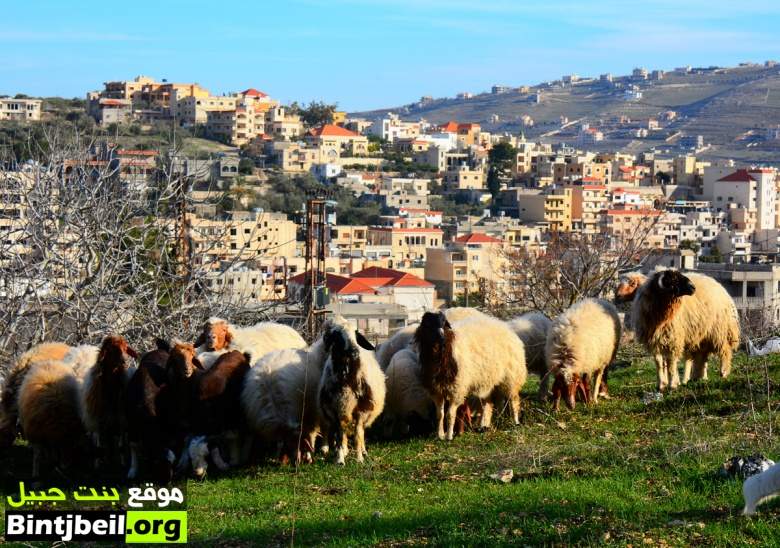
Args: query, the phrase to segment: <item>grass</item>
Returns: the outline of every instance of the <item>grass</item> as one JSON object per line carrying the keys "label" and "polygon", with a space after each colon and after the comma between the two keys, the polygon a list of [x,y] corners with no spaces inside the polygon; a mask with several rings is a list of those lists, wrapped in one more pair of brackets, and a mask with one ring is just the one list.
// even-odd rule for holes
{"label": "grass", "polygon": [[[188,483],[190,540],[203,545],[378,545],[424,544],[537,545],[548,544],[611,545],[700,545],[705,546],[780,545],[780,505],[769,503],[752,520],[741,517],[741,482],[718,477],[719,466],[733,455],[760,452],[777,458],[776,387],[780,379],[780,357],[748,359],[739,355],[732,377],[683,387],[661,401],[644,405],[641,395],[654,389],[654,371],[646,358],[633,357],[634,366],[615,369],[610,378],[611,400],[556,413],[533,399],[537,383],[527,384],[522,426],[514,427],[502,419],[490,433],[468,433],[447,444],[428,438],[392,441],[369,440],[369,459],[361,467],[351,457],[343,468],[321,460],[300,470],[268,464]],[[489,478],[489,474],[512,467],[516,479],[505,485]]]}

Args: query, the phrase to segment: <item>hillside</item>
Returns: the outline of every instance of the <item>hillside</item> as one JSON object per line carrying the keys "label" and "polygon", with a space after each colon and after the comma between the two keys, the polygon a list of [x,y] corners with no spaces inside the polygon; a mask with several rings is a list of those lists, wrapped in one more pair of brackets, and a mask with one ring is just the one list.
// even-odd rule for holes
{"label": "hillside", "polygon": [[[780,141],[765,141],[765,128],[780,125],[780,67],[751,65],[724,69],[706,70],[687,74],[667,73],[659,80],[642,80],[629,77],[615,77],[613,83],[587,79],[572,86],[555,82],[532,86],[524,93],[515,88],[503,94],[484,93],[468,99],[439,99],[355,114],[370,119],[393,111],[406,119],[424,118],[436,124],[452,120],[478,122],[490,132],[524,132],[528,138],[559,142],[576,143],[579,124],[587,122],[604,132],[605,140],[586,147],[597,150],[621,149],[633,152],[655,149],[662,152],[678,152],[680,137],[702,135],[710,147],[700,153],[706,157],[731,157],[748,161],[779,163]],[[661,128],[639,139],[631,133],[633,129],[641,127],[650,118],[660,119]],[[635,85],[642,94],[641,99],[627,100],[625,91]],[[659,115],[670,110],[678,114],[674,120],[665,123]],[[533,118],[533,126],[526,126],[520,121],[523,114]],[[561,131],[561,117],[573,123]],[[541,100],[538,104],[532,99],[541,91]],[[620,117],[627,117],[631,122],[619,122]],[[495,114],[499,117],[497,122],[490,121]]]}

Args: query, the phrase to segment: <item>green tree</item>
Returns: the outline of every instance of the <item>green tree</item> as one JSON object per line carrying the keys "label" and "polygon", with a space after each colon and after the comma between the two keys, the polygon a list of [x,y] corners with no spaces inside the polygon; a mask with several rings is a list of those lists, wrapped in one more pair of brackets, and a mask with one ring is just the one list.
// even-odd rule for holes
{"label": "green tree", "polygon": [[487,180],[487,185],[488,189],[491,193],[494,199],[498,196],[501,186],[501,180],[499,174],[499,170],[494,166],[490,166],[488,173]]}
{"label": "green tree", "polygon": [[337,104],[328,104],[323,101],[311,101],[307,107],[300,107],[297,103],[293,103],[290,108],[293,112],[298,114],[305,125],[309,127],[316,127],[325,124],[333,123],[333,115],[337,108]]}
{"label": "green tree", "polygon": [[511,168],[511,163],[516,159],[517,150],[509,142],[500,142],[492,147],[489,152],[489,161],[491,164],[503,169]]}
{"label": "green tree", "polygon": [[249,158],[241,158],[239,162],[238,169],[238,173],[245,175],[249,175],[253,174],[254,168],[255,166],[253,161]]}

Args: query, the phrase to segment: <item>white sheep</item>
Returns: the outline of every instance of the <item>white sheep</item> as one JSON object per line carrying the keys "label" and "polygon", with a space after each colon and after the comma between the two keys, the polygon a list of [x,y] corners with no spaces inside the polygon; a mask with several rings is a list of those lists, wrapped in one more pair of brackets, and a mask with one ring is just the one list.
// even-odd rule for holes
{"label": "white sheep", "polygon": [[721,377],[727,377],[731,369],[732,356],[738,345],[740,336],[739,320],[733,300],[720,283],[710,277],[699,274],[683,274],[676,270],[663,270],[652,274],[637,291],[632,306],[632,323],[638,340],[655,356],[658,378],[658,389],[676,388],[680,383],[678,364],[680,359],[686,360],[683,382],[693,379],[707,379],[707,361],[710,354],[717,353],[721,360]]}
{"label": "white sheep", "polygon": [[758,474],[748,477],[743,484],[743,496],[745,501],[745,505],[743,511],[743,515],[749,516],[755,514],[756,510],[758,506],[780,494],[780,464],[775,464],[766,470]]}
{"label": "white sheep", "polygon": [[552,321],[544,314],[540,312],[529,312],[507,322],[524,344],[526,367],[529,372],[540,377],[539,399],[545,399],[547,395],[547,387],[548,381],[545,349],[547,337]]}
{"label": "white sheep", "polygon": [[347,435],[350,428],[354,427],[355,435],[355,449],[358,462],[363,462],[367,453],[365,445],[365,429],[370,427],[383,410],[386,395],[385,376],[375,358],[373,351],[361,346],[361,339],[343,318],[335,317],[327,325],[323,336],[327,357],[317,392],[318,407],[323,424],[327,432],[327,439],[334,447],[337,464],[344,464],[348,451]]}
{"label": "white sheep", "polygon": [[567,391],[566,403],[570,408],[574,408],[576,391],[587,378],[591,382],[589,399],[595,403],[598,399],[600,383],[605,370],[614,359],[620,342],[621,326],[615,306],[605,300],[588,298],[576,303],[555,319],[549,329],[545,351],[547,362],[548,374],[556,379],[554,390],[556,409],[563,390]]}
{"label": "white sheep", "polygon": [[[452,440],[454,433],[457,408],[470,397],[477,397],[482,403],[481,427],[487,428],[491,425],[493,398],[500,395],[510,402],[515,424],[519,424],[520,400],[519,393],[526,380],[525,352],[522,342],[506,323],[492,318],[476,316],[451,324],[444,313],[428,313],[424,315],[415,335],[415,339],[420,359],[423,385],[433,400],[437,411],[438,438]],[[445,414],[447,421],[447,431],[445,435]]]}
{"label": "white sheep", "polygon": [[[254,363],[269,351],[291,348],[306,348],[306,342],[296,330],[288,326],[273,322],[261,322],[249,327],[237,327],[220,318],[212,317],[207,320],[204,326],[203,331],[195,343],[199,355],[204,352],[218,353],[206,357],[212,364],[224,350],[237,350],[243,353],[248,353]],[[206,369],[211,365],[203,364]]]}
{"label": "white sheep", "polygon": [[247,374],[241,396],[242,407],[249,427],[263,442],[275,444],[280,441],[282,445],[281,457],[283,461],[291,460],[296,461],[302,458],[309,459],[315,447],[316,438],[320,430],[320,421],[317,403],[317,391],[327,355],[324,341],[321,336],[310,348],[276,350],[266,354],[256,362]]}
{"label": "white sheep", "polygon": [[428,423],[434,417],[433,401],[421,383],[421,368],[417,353],[411,348],[404,348],[393,356],[385,373],[387,378],[387,390],[382,420],[386,437],[396,433],[409,434],[409,419],[418,418]]}

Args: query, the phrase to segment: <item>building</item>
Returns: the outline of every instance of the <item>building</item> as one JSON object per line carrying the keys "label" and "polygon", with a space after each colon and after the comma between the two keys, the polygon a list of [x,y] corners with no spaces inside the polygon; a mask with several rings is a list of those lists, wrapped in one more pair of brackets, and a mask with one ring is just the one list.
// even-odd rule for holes
{"label": "building", "polygon": [[421,266],[425,263],[428,251],[433,248],[439,248],[443,246],[443,231],[438,228],[424,228],[368,227],[368,244],[375,246],[389,246],[394,267],[399,268],[404,265],[410,266],[414,265]]}
{"label": "building", "polygon": [[385,117],[376,119],[369,128],[370,133],[383,139],[390,143],[394,143],[396,139],[406,139],[419,137],[423,130],[423,121],[414,122],[404,121],[396,114],[390,113]]}
{"label": "building", "polygon": [[339,155],[354,156],[364,156],[368,154],[368,138],[357,133],[336,125],[330,124],[326,124],[320,127],[310,129],[305,138],[306,142],[321,149],[325,153],[330,150],[336,151]]}
{"label": "building", "polygon": [[584,185],[573,185],[570,187],[572,191],[572,227],[576,230],[580,230],[586,234],[595,234],[600,232],[601,220],[602,212],[606,210],[609,202],[607,192],[607,187],[604,185],[582,184]]}
{"label": "building", "polygon": [[780,325],[780,264],[774,263],[765,264],[723,263],[706,263],[698,262],[697,271],[712,277],[719,281],[733,298],[738,311],[743,320],[743,326],[754,328],[760,332],[762,328]]}
{"label": "building", "polygon": [[428,249],[428,259],[425,265],[425,279],[433,282],[440,297],[450,302],[462,295],[478,293],[487,282],[501,286],[504,282],[503,273],[506,259],[503,253],[503,244],[502,240],[480,233],[468,233],[455,238],[446,248]]}
{"label": "building", "polygon": [[776,171],[772,169],[739,169],[719,179],[714,183],[712,205],[718,211],[724,211],[728,213],[730,226],[736,230],[751,233],[756,230],[767,229],[772,229],[777,227]]}
{"label": "building", "polygon": [[0,121],[6,120],[23,121],[38,121],[41,117],[42,100],[36,99],[26,99],[0,98]]}

